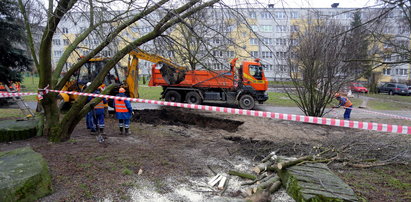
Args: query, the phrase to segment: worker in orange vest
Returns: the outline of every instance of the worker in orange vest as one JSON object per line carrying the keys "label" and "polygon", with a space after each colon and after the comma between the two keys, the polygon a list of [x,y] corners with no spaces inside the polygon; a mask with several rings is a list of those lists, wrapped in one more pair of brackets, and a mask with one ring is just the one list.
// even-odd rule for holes
{"label": "worker in orange vest", "polygon": [[[89,113],[88,117],[89,119],[87,122],[90,127],[92,133],[96,132],[102,135],[105,135],[104,130],[105,124],[104,119],[105,105],[107,102],[107,101],[104,97]],[[100,94],[101,90],[101,87],[99,87],[98,90],[97,90],[92,93],[96,94]],[[88,102],[90,102],[93,98],[94,97],[88,97]]]}
{"label": "worker in orange vest", "polygon": [[[130,119],[133,112],[132,109],[130,102],[131,101],[125,100],[114,99],[114,106],[116,114],[116,118],[120,121],[119,122],[120,135],[123,135],[123,127],[125,130],[125,135],[129,135],[130,133],[129,131]],[[127,97],[125,94],[125,90],[124,88],[120,88],[119,90],[119,94],[116,96],[123,97]]]}
{"label": "worker in orange vest", "polygon": [[350,116],[352,109],[353,104],[352,103],[347,97],[341,96],[338,92],[337,94],[336,92],[335,97],[339,102],[339,105],[338,105],[332,108],[338,108],[342,106],[345,108],[344,119],[346,120],[350,120]]}
{"label": "worker in orange vest", "polygon": [[[104,130],[105,124],[104,120],[105,110],[105,106],[107,103],[107,101],[104,97],[95,107],[94,105],[95,122],[98,127],[99,131],[98,131],[101,135],[105,135]],[[100,94],[103,88],[104,87],[100,87],[93,93]]]}

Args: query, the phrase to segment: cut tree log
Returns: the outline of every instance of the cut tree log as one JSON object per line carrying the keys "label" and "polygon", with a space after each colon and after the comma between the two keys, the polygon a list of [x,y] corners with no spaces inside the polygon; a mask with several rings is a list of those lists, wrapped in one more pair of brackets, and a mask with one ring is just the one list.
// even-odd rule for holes
{"label": "cut tree log", "polygon": [[259,191],[262,190],[269,188],[272,184],[278,181],[280,181],[280,180],[279,176],[275,175],[273,175],[273,176],[269,178],[264,182],[263,182],[256,187],[253,188],[253,191],[254,193]]}
{"label": "cut tree log", "polygon": [[277,167],[280,171],[281,170],[288,167],[292,166],[304,161],[309,161],[313,159],[313,156],[303,156],[305,157],[301,157],[294,160],[285,161],[283,162],[277,163]]}
{"label": "cut tree log", "polygon": [[222,176],[219,174],[217,175],[210,180],[208,184],[213,187],[214,186],[220,181],[223,176]]}
{"label": "cut tree log", "polygon": [[273,183],[268,190],[271,194],[275,192],[281,188],[281,183],[282,185],[281,181],[277,181]]}
{"label": "cut tree log", "polygon": [[239,172],[237,171],[231,170],[227,173],[230,175],[232,175],[244,178],[253,180],[257,179],[257,176],[251,174]]}
{"label": "cut tree log", "polygon": [[258,174],[262,172],[267,170],[267,168],[271,166],[274,162],[269,160],[270,161],[267,161],[263,163],[259,164],[253,168],[253,171]]}
{"label": "cut tree log", "polygon": [[220,190],[224,189],[224,187],[227,177],[222,177],[218,185],[218,189],[222,189]]}
{"label": "cut tree log", "polygon": [[263,159],[262,159],[261,163],[262,161],[263,163],[266,162],[272,158],[276,153],[277,152],[272,152]]}

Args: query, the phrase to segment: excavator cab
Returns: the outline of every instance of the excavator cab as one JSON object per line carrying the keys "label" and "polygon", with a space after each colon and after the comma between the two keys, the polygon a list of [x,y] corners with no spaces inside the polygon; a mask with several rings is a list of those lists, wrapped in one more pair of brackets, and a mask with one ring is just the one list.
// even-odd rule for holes
{"label": "excavator cab", "polygon": [[[76,91],[80,92],[84,90],[88,82],[92,82],[98,74],[104,67],[106,63],[109,58],[96,57],[98,58],[92,58],[87,62],[75,73],[73,75],[75,79],[68,81],[65,85],[62,90],[65,91]],[[117,69],[116,67],[111,70],[109,74],[107,74],[102,84],[103,86],[107,86],[113,83],[120,83]],[[73,95],[64,93],[60,93],[61,100],[59,104],[61,109],[66,108],[64,107],[77,99],[78,95]]]}

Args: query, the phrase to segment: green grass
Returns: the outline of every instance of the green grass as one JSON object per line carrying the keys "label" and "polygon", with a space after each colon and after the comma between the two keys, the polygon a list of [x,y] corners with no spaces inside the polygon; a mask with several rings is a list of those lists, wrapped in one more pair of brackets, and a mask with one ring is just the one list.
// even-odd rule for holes
{"label": "green grass", "polygon": [[39,77],[25,76],[23,78],[22,87],[21,85],[22,92],[37,92],[38,89]]}
{"label": "green grass", "polygon": [[365,96],[376,98],[390,100],[398,101],[403,102],[409,102],[411,105],[411,96],[393,95],[395,96],[384,94],[368,94]]}
{"label": "green grass", "polygon": [[19,109],[0,109],[0,118],[23,118],[24,116],[21,110]]}
{"label": "green grass", "polygon": [[268,95],[269,99],[264,103],[266,104],[276,106],[292,107],[296,107],[297,106],[296,103],[289,98],[286,93],[268,92]]}
{"label": "green grass", "polygon": [[132,172],[131,170],[127,168],[123,168],[122,173],[124,175],[132,175],[133,174],[133,170]]}
{"label": "green grass", "polygon": [[159,100],[161,96],[162,88],[163,87],[153,87],[143,86],[139,86],[139,92],[140,98],[145,99]]}

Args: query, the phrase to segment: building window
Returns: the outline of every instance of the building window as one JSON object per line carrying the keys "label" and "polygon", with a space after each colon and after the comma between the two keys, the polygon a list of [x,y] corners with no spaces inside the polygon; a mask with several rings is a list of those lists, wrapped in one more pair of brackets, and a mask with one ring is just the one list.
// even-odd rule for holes
{"label": "building window", "polygon": [[276,55],[277,59],[285,59],[286,57],[286,52],[276,52]]}
{"label": "building window", "polygon": [[213,51],[213,56],[219,57],[223,57],[223,51]]}
{"label": "building window", "polygon": [[66,33],[65,34],[69,33],[68,30],[68,28],[62,28],[62,33]]}
{"label": "building window", "polygon": [[287,43],[287,39],[285,38],[276,38],[276,45],[286,45]]}
{"label": "building window", "polygon": [[256,12],[249,12],[249,17],[252,18],[256,18]]}
{"label": "building window", "polygon": [[260,57],[265,58],[273,58],[273,53],[269,51],[262,51],[262,56]]}
{"label": "building window", "polygon": [[383,74],[386,75],[391,75],[391,69],[389,68],[384,68],[383,70]]}
{"label": "building window", "polygon": [[258,32],[259,30],[257,25],[251,25],[251,29],[255,32]]}
{"label": "building window", "polygon": [[250,53],[252,57],[256,58],[259,57],[258,54],[259,56],[258,51],[251,51]]}
{"label": "building window", "polygon": [[273,43],[273,39],[271,38],[264,38],[262,39],[264,44],[267,45],[272,45]]}
{"label": "building window", "polygon": [[399,69],[399,75],[403,75],[401,76],[407,75],[407,69]]}
{"label": "building window", "polygon": [[291,25],[290,27],[290,31],[293,32],[298,32],[299,30],[299,26],[297,25]]}
{"label": "building window", "polygon": [[261,31],[264,32],[272,32],[273,30],[272,26],[270,25],[262,25],[261,27]]}
{"label": "building window", "polygon": [[287,66],[285,65],[279,65],[278,68],[280,72],[286,72],[287,70]]}
{"label": "building window", "polygon": [[67,39],[63,39],[63,44],[65,45],[69,45],[70,43],[71,42]]}
{"label": "building window", "polygon": [[287,26],[285,25],[277,25],[276,27],[276,31],[279,32],[286,32],[287,30]]}
{"label": "building window", "polygon": [[102,55],[105,57],[110,57],[111,55],[111,51],[109,50],[104,50],[103,52],[102,50]]}
{"label": "building window", "polygon": [[387,54],[388,55],[384,55],[384,61],[392,61],[391,55]]}
{"label": "building window", "polygon": [[62,55],[62,51],[56,51],[58,50],[54,51],[54,56],[56,57],[60,57]]}
{"label": "building window", "polygon": [[266,19],[271,19],[272,17],[271,13],[269,12],[261,12],[261,18]]}
{"label": "building window", "polygon": [[60,39],[53,39],[52,42],[53,45],[60,46],[61,44],[60,43]]}
{"label": "building window", "polygon": [[290,39],[290,44],[294,46],[298,45],[298,39]]}
{"label": "building window", "polygon": [[258,39],[256,38],[251,38],[250,41],[250,45],[258,45]]}
{"label": "building window", "polygon": [[227,56],[231,58],[232,57],[234,57],[234,51],[228,51],[227,54]]}
{"label": "building window", "polygon": [[264,64],[263,67],[264,67],[264,71],[272,71],[273,69],[273,65],[271,64]]}
{"label": "building window", "polygon": [[285,19],[286,17],[286,16],[285,12],[275,12],[275,17],[278,19]]}
{"label": "building window", "polygon": [[299,13],[295,11],[291,12],[290,15],[291,19],[295,19],[299,18]]}

